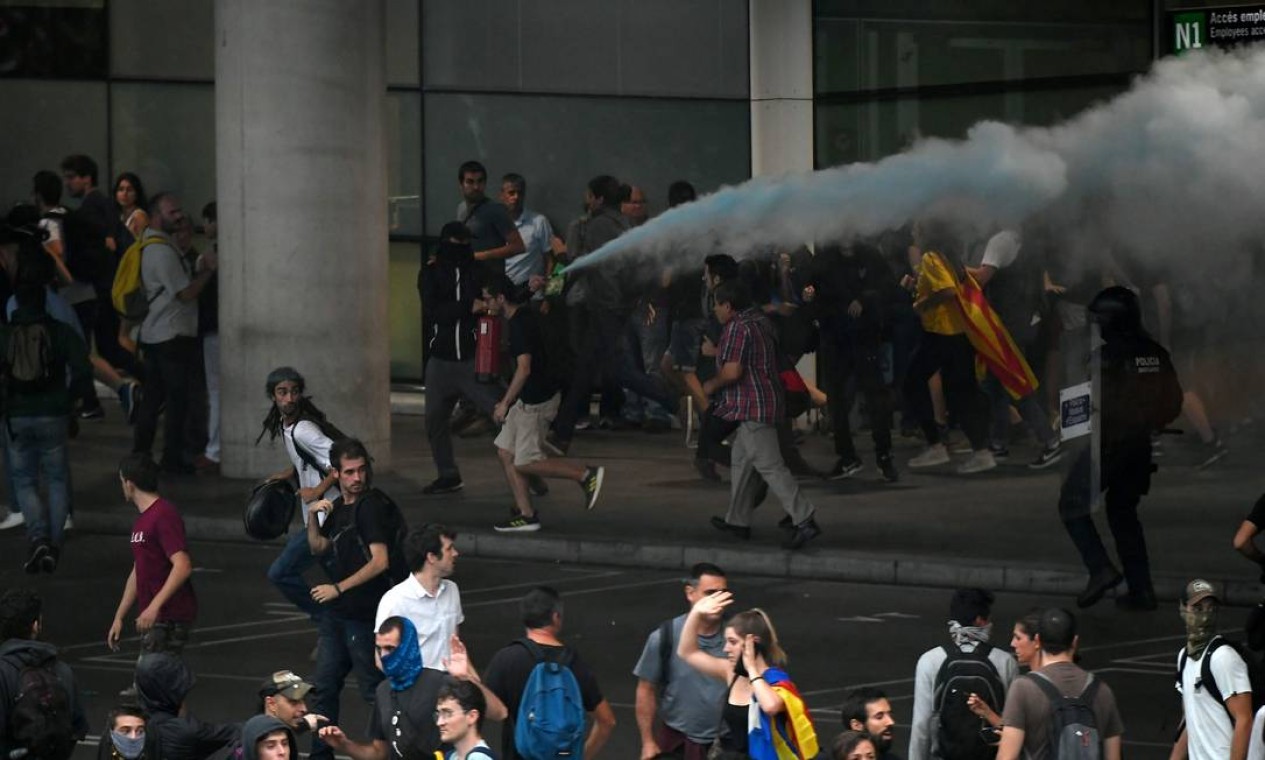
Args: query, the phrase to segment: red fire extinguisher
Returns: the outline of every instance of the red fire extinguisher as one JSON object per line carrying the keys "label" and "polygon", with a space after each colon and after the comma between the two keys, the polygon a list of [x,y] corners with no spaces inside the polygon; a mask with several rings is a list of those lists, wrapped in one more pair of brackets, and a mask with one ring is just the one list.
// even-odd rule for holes
{"label": "red fire extinguisher", "polygon": [[477,325],[477,337],[475,357],[475,369],[477,381],[485,383],[495,382],[499,380],[500,372],[502,321],[499,316],[491,315],[484,315],[479,317]]}

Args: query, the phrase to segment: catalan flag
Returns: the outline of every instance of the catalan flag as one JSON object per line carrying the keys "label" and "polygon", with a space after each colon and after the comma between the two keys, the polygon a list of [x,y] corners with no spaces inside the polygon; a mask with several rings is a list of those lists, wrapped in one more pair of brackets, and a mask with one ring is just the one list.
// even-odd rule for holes
{"label": "catalan flag", "polygon": [[982,376],[984,370],[993,373],[1013,399],[1021,399],[1035,392],[1039,384],[1030,366],[996,313],[988,302],[979,284],[968,273],[964,280],[959,278],[955,270],[938,252],[926,251],[921,266],[942,270],[936,273],[953,281],[958,303],[962,314],[965,333],[976,352],[977,374]]}
{"label": "catalan flag", "polygon": [[771,718],[759,710],[757,699],[752,700],[748,739],[748,755],[755,760],[811,760],[819,755],[819,747],[814,724],[802,697],[786,673],[778,668],[771,668],[764,670],[763,676],[767,683],[782,698],[785,709]]}

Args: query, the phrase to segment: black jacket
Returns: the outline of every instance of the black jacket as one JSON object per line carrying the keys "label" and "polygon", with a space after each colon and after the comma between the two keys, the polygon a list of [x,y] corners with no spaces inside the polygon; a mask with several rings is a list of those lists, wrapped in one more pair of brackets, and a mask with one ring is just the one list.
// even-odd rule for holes
{"label": "black jacket", "polygon": [[55,661],[54,669],[66,690],[70,700],[75,737],[81,739],[88,733],[88,727],[75,678],[69,666],[63,662],[56,660],[57,650],[53,645],[40,641],[14,638],[6,640],[0,646],[0,758],[7,758],[14,747],[8,735],[10,720],[9,712],[16,701],[20,687],[19,680],[22,669],[28,666],[38,665],[50,660]]}
{"label": "black jacket", "polygon": [[1096,352],[1101,365],[1102,480],[1104,487],[1121,486],[1135,488],[1145,494],[1149,488],[1152,465],[1151,435],[1167,426],[1181,413],[1183,393],[1167,350],[1144,334],[1122,335],[1105,334],[1106,343]]}
{"label": "black jacket", "polygon": [[[816,295],[809,309],[825,334],[837,341],[847,341],[849,335],[879,339],[886,324],[887,316],[898,291],[898,286],[887,263],[878,250],[866,245],[854,245],[852,256],[845,256],[838,246],[828,246],[819,251],[814,259],[812,281]],[[848,314],[848,307],[854,300],[861,303],[862,314],[855,319]]]}
{"label": "black jacket", "polygon": [[210,724],[188,715],[180,716],[181,707],[193,685],[193,677],[187,666],[179,657],[169,653],[156,653],[143,656],[136,669],[136,683],[140,705],[148,713],[147,735],[151,736],[160,760],[201,760],[230,745],[239,736],[240,724]]}
{"label": "black jacket", "polygon": [[460,251],[453,247],[441,246],[439,252],[428,260],[419,275],[419,289],[423,306],[428,358],[439,358],[452,361],[474,361],[477,320],[471,310],[473,301],[481,296],[481,287],[474,262],[467,249]]}

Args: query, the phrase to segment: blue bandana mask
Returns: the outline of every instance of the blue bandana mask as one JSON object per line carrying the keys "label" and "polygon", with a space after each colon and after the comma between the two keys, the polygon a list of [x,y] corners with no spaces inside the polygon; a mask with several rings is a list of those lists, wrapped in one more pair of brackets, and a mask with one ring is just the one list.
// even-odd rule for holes
{"label": "blue bandana mask", "polygon": [[110,737],[113,745],[116,752],[126,760],[136,760],[143,754],[145,743],[145,736],[142,734],[136,737],[130,737],[116,731],[110,731]]}
{"label": "blue bandana mask", "polygon": [[417,632],[413,623],[404,617],[399,645],[395,651],[381,657],[383,670],[394,691],[403,691],[412,686],[417,679],[423,666]]}

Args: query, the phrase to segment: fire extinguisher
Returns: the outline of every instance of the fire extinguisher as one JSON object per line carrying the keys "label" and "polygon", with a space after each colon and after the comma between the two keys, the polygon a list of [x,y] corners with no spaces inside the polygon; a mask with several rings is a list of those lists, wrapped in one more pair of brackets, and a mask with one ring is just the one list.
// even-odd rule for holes
{"label": "fire extinguisher", "polygon": [[498,381],[500,377],[502,322],[499,316],[491,315],[484,315],[479,317],[477,325],[477,337],[475,357],[475,369],[477,382],[489,383]]}

